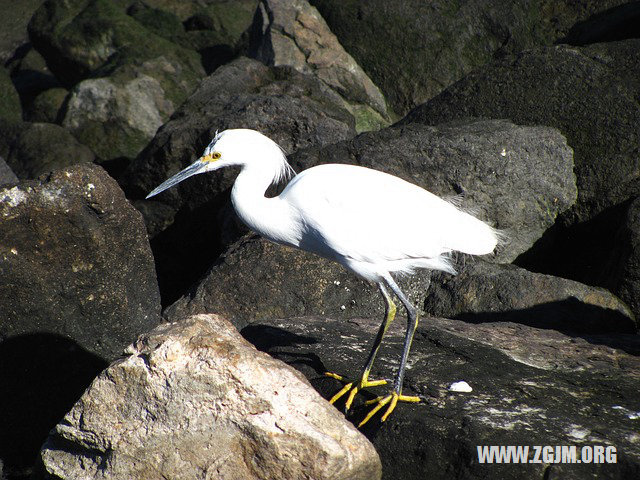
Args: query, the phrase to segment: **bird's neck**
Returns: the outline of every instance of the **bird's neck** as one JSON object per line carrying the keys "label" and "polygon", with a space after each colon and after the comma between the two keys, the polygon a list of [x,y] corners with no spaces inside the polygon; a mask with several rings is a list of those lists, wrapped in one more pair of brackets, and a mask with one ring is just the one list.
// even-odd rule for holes
{"label": "bird's neck", "polygon": [[273,177],[270,173],[254,168],[244,167],[236,179],[231,192],[231,199],[235,210],[240,219],[253,231],[272,241],[293,246],[297,246],[295,239],[296,226],[292,224],[292,217],[289,211],[289,206],[278,197],[270,198],[265,197],[265,193],[273,181]]}

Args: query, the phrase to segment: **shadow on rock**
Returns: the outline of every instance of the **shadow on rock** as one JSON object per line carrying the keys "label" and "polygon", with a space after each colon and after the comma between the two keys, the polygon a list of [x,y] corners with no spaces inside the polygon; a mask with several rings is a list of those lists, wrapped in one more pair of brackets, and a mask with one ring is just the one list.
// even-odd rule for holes
{"label": "shadow on rock", "polygon": [[9,478],[26,478],[48,433],[71,407],[97,374],[107,366],[106,362],[65,337],[52,334],[28,334],[10,338],[0,343],[0,383],[3,393],[0,397],[0,457],[4,462],[5,475]]}

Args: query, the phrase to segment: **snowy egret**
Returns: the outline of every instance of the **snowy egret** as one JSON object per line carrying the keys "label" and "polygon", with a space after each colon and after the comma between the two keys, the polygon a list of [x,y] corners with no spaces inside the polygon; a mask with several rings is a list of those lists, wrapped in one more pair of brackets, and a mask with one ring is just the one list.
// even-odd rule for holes
{"label": "snowy egret", "polygon": [[[337,262],[361,277],[377,284],[385,303],[386,312],[359,380],[347,383],[331,400],[332,404],[348,392],[345,407],[349,409],[357,392],[364,388],[385,385],[386,380],[369,380],[369,374],[384,335],[395,316],[396,307],[386,287],[396,295],[406,309],[408,320],[400,363],[391,392],[367,403],[376,405],[359,425],[364,424],[383,407],[388,406],[381,420],[385,421],[399,402],[419,402],[419,397],[402,395],[402,385],[409,351],[418,322],[418,313],[393,279],[391,273],[411,273],[418,268],[436,269],[455,274],[448,253],[455,251],[477,255],[490,254],[497,245],[497,232],[490,226],[426,190],[392,175],[359,166],[336,164],[319,165],[295,175],[280,147],[261,133],[246,129],[232,129],[215,135],[198,160],[166,181],[149,193],[148,199],[193,175],[231,166],[242,167],[232,188],[231,199],[235,210],[242,221],[251,229],[271,241],[308,251]],[[264,194],[269,186],[290,176],[294,177],[278,197],[266,198]],[[327,375],[346,382],[342,376],[329,373]]]}

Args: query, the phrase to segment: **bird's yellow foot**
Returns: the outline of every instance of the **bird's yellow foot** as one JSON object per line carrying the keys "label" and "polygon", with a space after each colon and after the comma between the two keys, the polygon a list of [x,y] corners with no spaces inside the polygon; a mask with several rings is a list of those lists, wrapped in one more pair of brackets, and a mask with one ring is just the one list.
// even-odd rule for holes
{"label": "bird's yellow foot", "polygon": [[366,424],[377,412],[388,404],[389,406],[381,418],[381,421],[384,422],[394,410],[398,402],[405,402],[416,403],[420,402],[420,398],[416,396],[409,396],[403,395],[394,391],[392,393],[386,396],[381,396],[364,403],[367,405],[377,404],[358,425],[359,428]]}
{"label": "bird's yellow foot", "polygon": [[346,383],[344,387],[339,391],[329,400],[332,405],[349,391],[349,395],[345,403],[345,410],[349,410],[355,397],[358,392],[365,388],[379,386],[387,384],[387,380],[370,380],[365,376],[362,377],[359,382],[349,381],[342,376],[331,372],[326,372],[324,375]]}

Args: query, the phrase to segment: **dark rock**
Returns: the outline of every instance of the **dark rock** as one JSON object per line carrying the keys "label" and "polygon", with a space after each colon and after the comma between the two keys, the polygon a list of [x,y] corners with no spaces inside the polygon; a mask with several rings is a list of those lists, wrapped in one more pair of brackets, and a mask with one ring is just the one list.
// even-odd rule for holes
{"label": "dark rock", "polygon": [[606,208],[620,203],[639,191],[635,166],[640,140],[640,107],[636,100],[640,87],[637,77],[640,70],[640,39],[583,47],[558,46],[528,51],[500,59],[472,73],[427,103],[413,110],[402,122],[409,123],[418,122],[433,125],[454,119],[475,116],[494,118],[505,118],[522,125],[549,125],[558,128],[566,137],[569,144],[574,150],[575,169],[578,189],[578,202],[572,210],[571,223],[588,220]]}
{"label": "dark rock", "polygon": [[22,111],[19,96],[6,69],[0,66],[0,117],[6,121],[18,121],[22,120]]}
{"label": "dark rock", "polygon": [[69,92],[63,88],[51,88],[38,94],[26,108],[25,113],[25,120],[32,122],[57,123],[62,123],[63,117],[63,108]]}
{"label": "dark rock", "polygon": [[615,237],[614,243],[615,247],[609,253],[608,264],[603,274],[602,282],[630,306],[636,317],[640,317],[640,198],[635,198],[630,203],[626,212],[626,217]]}
{"label": "dark rock", "polygon": [[25,110],[32,108],[33,99],[46,90],[61,87],[58,81],[48,68],[44,59],[30,44],[26,44],[14,57],[9,65],[12,79]]}
{"label": "dark rock", "polygon": [[151,7],[141,2],[136,2],[127,10],[127,14],[133,18],[147,29],[157,35],[170,40],[185,33],[184,27],[176,15],[168,11]]}
{"label": "dark rock", "polygon": [[[260,131],[276,141],[288,152],[313,145],[320,145],[348,138],[355,134],[353,117],[343,106],[343,100],[324,84],[312,76],[302,74],[288,67],[268,67],[248,58],[241,58],[217,70],[201,83],[199,88],[158,132],[155,138],[133,163],[119,180],[129,198],[140,199],[169,176],[198,158],[217,130],[232,128],[252,128]],[[237,172],[231,170],[212,175],[201,175],[139,207],[144,213],[152,240],[164,301],[173,301],[194,281],[205,272],[226,244],[239,238],[246,230],[236,225],[232,217],[221,211],[228,202],[227,192]],[[174,295],[169,300],[164,294]]]}
{"label": "dark rock", "polygon": [[554,222],[557,215],[569,208],[575,200],[576,193],[571,150],[557,130],[546,127],[522,127],[506,121],[471,120],[429,127],[415,123],[360,135],[354,139],[327,146],[301,150],[290,158],[295,169],[302,170],[321,163],[350,163],[378,169],[405,179],[445,198],[463,194],[462,207],[504,231],[507,237],[505,244],[498,248],[497,260],[509,262],[530,248]]}
{"label": "dark rock", "polygon": [[14,185],[20,182],[18,178],[7,164],[4,159],[0,156],[0,186]]}
{"label": "dark rock", "polygon": [[[422,396],[425,400],[418,404],[400,404],[383,425],[376,416],[362,430],[371,439],[382,459],[384,479],[464,478],[473,479],[494,476],[507,479],[536,478],[600,478],[621,479],[634,478],[640,471],[640,456],[634,423],[640,408],[637,393],[640,383],[639,344],[637,335],[622,335],[571,337],[553,331],[506,323],[473,325],[460,321],[426,317],[416,332],[404,385],[404,394]],[[348,321],[317,317],[304,317],[282,320],[262,321],[244,328],[241,333],[259,348],[299,369],[327,399],[342,386],[323,375],[326,370],[357,377],[378,327],[378,321],[355,319]],[[583,445],[614,445],[617,450],[617,464],[573,465],[569,464],[485,465],[478,462],[477,445],[530,445],[529,458],[534,459],[533,445],[576,445],[578,460]],[[389,378],[397,369],[404,331],[403,322],[399,317],[390,328],[370,378]],[[357,423],[371,407],[362,405],[362,398],[355,397],[357,404],[348,417]],[[467,381],[474,390],[470,393],[453,393],[447,389],[454,381]],[[367,399],[387,391],[379,386],[362,396]]]}
{"label": "dark rock", "polygon": [[630,2],[603,11],[577,23],[571,28],[565,38],[561,39],[561,43],[566,43],[574,45],[584,45],[594,43],[616,41],[633,38],[640,38],[640,4],[637,2]]}
{"label": "dark rock", "polygon": [[518,264],[528,269],[574,279],[585,283],[606,286],[599,279],[612,249],[615,232],[623,222],[626,209],[623,202],[640,193],[640,185],[637,174],[637,162],[640,152],[640,108],[637,99],[640,94],[640,39],[581,47],[558,46],[524,52],[515,56],[508,56],[472,73],[429,102],[415,109],[402,121],[435,124],[455,118],[470,116],[508,118],[519,124],[554,126],[562,132],[573,149],[579,199],[572,209],[560,216],[557,226],[549,231],[530,252],[518,259]]}
{"label": "dark rock", "polygon": [[563,36],[579,20],[606,9],[626,2],[626,0],[591,0],[576,2],[570,1],[528,0],[515,2],[502,0],[489,3],[479,0],[454,3],[447,0],[425,2],[421,0],[374,0],[363,2],[336,0],[310,0],[318,9],[342,44],[382,90],[397,112],[401,114],[435,96],[442,90],[475,69],[501,55],[552,43]]}
{"label": "dark rock", "polygon": [[45,58],[49,67],[65,87],[69,88],[90,76],[108,76],[114,72],[127,66],[137,66],[145,63],[162,61],[172,66],[174,70],[164,71],[163,79],[159,79],[169,98],[186,97],[203,74],[197,53],[179,46],[155,34],[126,14],[126,9],[117,3],[106,0],[48,0],[36,11],[29,24],[29,35],[34,46]]}
{"label": "dark rock", "polygon": [[81,144],[66,130],[58,125],[47,123],[25,123],[20,123],[12,135],[8,133],[9,147],[7,162],[11,168],[20,179],[32,179],[55,170],[81,163],[92,163],[95,157],[92,152],[85,146]]}
{"label": "dark rock", "polygon": [[215,315],[200,315],[161,325],[142,336],[127,349],[127,357],[115,362],[99,376],[51,433],[40,453],[47,478],[74,480],[78,478],[214,478],[218,480],[286,480],[307,478],[317,480],[379,480],[381,475],[380,460],[372,444],[317,393],[298,371],[253,348],[225,318]]}
{"label": "dark rock", "polygon": [[288,65],[301,72],[315,75],[344,98],[349,109],[356,119],[356,128],[358,132],[376,130],[390,123],[390,115],[387,109],[386,101],[378,88],[349,54],[343,48],[316,9],[305,0],[288,1],[278,0],[262,0],[259,5],[251,31],[249,50],[249,56],[269,65],[276,66]]}
{"label": "dark rock", "polygon": [[21,0],[17,2],[14,0],[0,0],[0,11],[4,13],[0,19],[0,64],[4,65],[14,56],[17,50],[28,42],[28,36],[26,26],[33,13],[43,2],[43,0]]}
{"label": "dark rock", "polygon": [[424,310],[433,316],[461,319],[472,323],[491,322],[510,322],[574,333],[635,333],[637,329],[634,316],[626,305],[608,291],[557,277],[530,272],[512,265],[497,265],[478,260],[459,267],[459,274],[454,276],[440,272],[432,272],[431,285],[425,299]]}
{"label": "dark rock", "polygon": [[112,359],[137,335],[156,324],[159,319],[159,299],[152,257],[141,217],[127,202],[117,185],[101,168],[93,165],[78,165],[54,173],[38,182],[24,182],[12,188],[5,187],[0,193],[0,224],[2,243],[0,257],[0,336],[8,337],[37,332],[51,332],[72,338],[85,349],[106,359]]}

